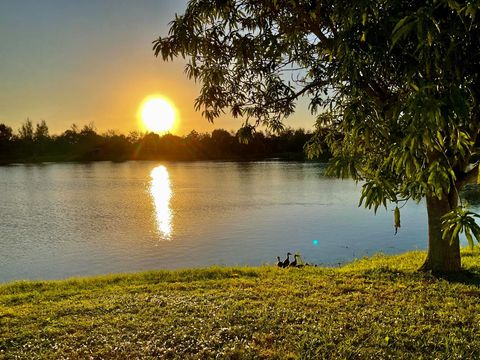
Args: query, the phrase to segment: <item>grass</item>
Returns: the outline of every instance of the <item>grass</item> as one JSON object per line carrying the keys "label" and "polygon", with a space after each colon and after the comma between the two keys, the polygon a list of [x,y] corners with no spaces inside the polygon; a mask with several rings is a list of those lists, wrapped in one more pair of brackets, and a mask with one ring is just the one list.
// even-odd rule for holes
{"label": "grass", "polygon": [[480,359],[480,251],[463,251],[463,262],[466,272],[454,278],[442,279],[416,272],[425,255],[419,251],[396,256],[376,256],[337,268],[279,269],[275,267],[243,268],[212,268],[196,270],[162,271],[43,282],[16,282],[0,286],[0,358],[11,359],[63,358],[78,359],[94,358],[231,359],[286,359],[357,358]]}

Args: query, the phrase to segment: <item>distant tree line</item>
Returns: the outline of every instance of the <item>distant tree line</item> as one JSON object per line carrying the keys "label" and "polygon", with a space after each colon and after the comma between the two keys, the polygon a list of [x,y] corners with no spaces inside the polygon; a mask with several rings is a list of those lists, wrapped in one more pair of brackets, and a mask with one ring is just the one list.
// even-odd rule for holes
{"label": "distant tree line", "polygon": [[[211,133],[199,133],[194,130],[185,136],[178,136],[171,134],[159,135],[155,133],[146,133],[132,132],[126,135],[111,131],[99,134],[92,123],[81,128],[74,124],[69,129],[58,135],[50,135],[48,126],[44,120],[34,125],[31,120],[27,120],[21,126],[16,133],[8,125],[0,124],[0,163],[48,161],[86,161],[109,160],[117,161],[130,160],[221,160],[230,159],[235,160],[277,157],[300,159],[304,157],[304,145],[313,137],[312,133],[304,130],[287,128],[275,133],[264,133],[260,131],[253,131],[246,136],[242,129],[235,133],[218,128]],[[328,150],[324,155],[328,157]]]}

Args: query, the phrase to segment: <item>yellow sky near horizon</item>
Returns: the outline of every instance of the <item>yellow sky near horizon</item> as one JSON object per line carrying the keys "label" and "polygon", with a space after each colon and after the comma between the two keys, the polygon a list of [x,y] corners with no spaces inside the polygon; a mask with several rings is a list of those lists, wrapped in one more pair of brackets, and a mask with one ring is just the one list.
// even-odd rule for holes
{"label": "yellow sky near horizon", "polygon": [[[243,121],[226,115],[218,119],[212,124],[194,110],[194,101],[199,91],[199,85],[188,79],[184,73],[185,60],[177,59],[173,62],[165,62],[154,57],[151,43],[155,38],[168,32],[168,22],[185,8],[186,0],[179,1],[167,0],[163,1],[143,0],[134,3],[109,0],[98,2],[66,2],[59,0],[20,0],[0,2],[0,41],[2,48],[0,55],[0,123],[5,123],[16,130],[28,117],[35,123],[45,119],[52,134],[62,133],[74,123],[80,126],[93,122],[98,132],[113,130],[122,133],[143,130],[137,116],[139,107],[145,98],[153,94],[159,94],[169,99],[179,112],[174,134],[185,135],[194,129],[200,132],[209,132],[217,128],[236,131]],[[288,120],[286,125],[310,129],[314,121],[302,102],[297,113]]]}

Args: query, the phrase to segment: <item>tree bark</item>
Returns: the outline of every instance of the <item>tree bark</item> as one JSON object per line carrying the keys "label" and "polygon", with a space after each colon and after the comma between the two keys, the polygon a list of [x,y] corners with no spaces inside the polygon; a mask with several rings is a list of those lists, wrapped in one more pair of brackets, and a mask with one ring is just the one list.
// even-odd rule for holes
{"label": "tree bark", "polygon": [[428,246],[428,254],[423,266],[418,270],[423,271],[431,271],[435,273],[449,273],[461,271],[460,247],[458,238],[452,242],[448,239],[442,240],[442,216],[454,209],[458,204],[458,194],[452,193],[440,199],[433,195],[426,195],[428,219],[428,235],[429,239]]}

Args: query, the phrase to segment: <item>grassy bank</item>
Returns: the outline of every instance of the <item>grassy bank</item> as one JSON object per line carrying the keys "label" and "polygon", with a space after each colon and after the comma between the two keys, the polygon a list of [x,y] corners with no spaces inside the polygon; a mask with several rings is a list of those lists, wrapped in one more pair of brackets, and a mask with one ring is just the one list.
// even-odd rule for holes
{"label": "grassy bank", "polygon": [[470,272],[452,279],[438,279],[415,271],[424,257],[424,253],[415,252],[393,257],[378,256],[336,269],[316,268],[292,269],[278,269],[274,267],[246,268],[213,268],[200,270],[164,271],[49,282],[20,282],[0,286],[0,358],[161,358],[307,358],[436,358],[441,359],[480,358],[480,252],[463,253],[463,265]]}

